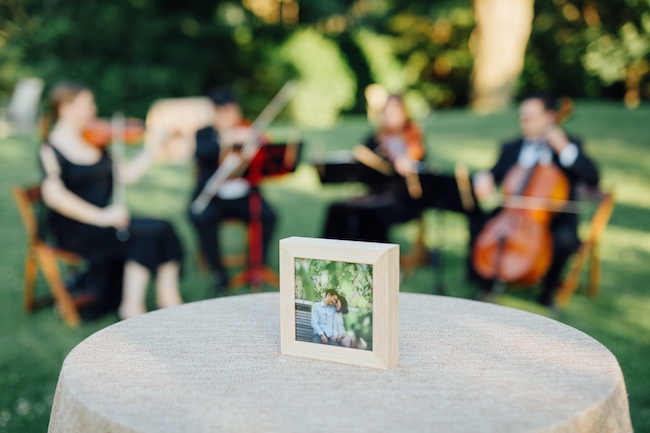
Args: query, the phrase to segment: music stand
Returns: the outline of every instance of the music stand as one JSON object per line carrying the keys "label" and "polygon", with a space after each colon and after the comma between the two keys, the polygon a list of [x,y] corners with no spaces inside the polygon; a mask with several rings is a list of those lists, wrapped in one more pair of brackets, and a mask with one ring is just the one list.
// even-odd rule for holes
{"label": "music stand", "polygon": [[259,189],[260,184],[267,178],[275,177],[294,172],[298,163],[302,147],[302,142],[296,143],[280,143],[267,145],[260,147],[243,176],[248,180],[251,186],[249,197],[249,203],[250,217],[248,227],[248,253],[249,257],[248,264],[236,275],[231,280],[230,285],[235,288],[250,284],[253,291],[260,291],[265,283],[279,288],[279,279],[278,274],[264,264],[264,254],[262,240],[262,223],[261,219],[262,207],[262,199]]}
{"label": "music stand", "polygon": [[[437,286],[433,288],[433,293],[444,294],[445,289],[442,281],[444,264],[442,251],[444,247],[444,215],[441,211],[450,211],[470,215],[481,211],[476,205],[477,201],[473,191],[467,170],[457,166],[454,175],[443,174],[430,171],[425,165],[421,163],[419,173],[419,179],[422,190],[422,197],[415,200],[422,209],[430,208],[435,209],[441,227],[437,251],[428,251],[426,264],[440,270],[440,276]],[[351,152],[338,158],[325,161],[319,161],[314,163],[319,175],[321,183],[325,184],[347,182],[359,182],[370,186],[384,184],[397,181],[404,182],[403,178],[397,174],[387,175],[365,164],[353,160]]]}
{"label": "music stand", "polygon": [[457,169],[454,176],[445,174],[425,173],[420,173],[420,181],[423,191],[422,202],[424,207],[435,209],[439,227],[438,234],[439,248],[429,251],[427,259],[429,265],[440,270],[440,274],[437,285],[434,289],[434,293],[445,294],[444,281],[444,257],[443,253],[445,246],[445,215],[442,211],[450,211],[467,215],[482,211],[476,205],[477,201],[473,190],[468,180],[464,184]]}
{"label": "music stand", "polygon": [[353,162],[338,161],[334,162],[315,163],[315,166],[322,184],[350,182],[358,182],[370,185],[375,185],[385,183],[393,176],[388,176],[376,170],[358,162]]}

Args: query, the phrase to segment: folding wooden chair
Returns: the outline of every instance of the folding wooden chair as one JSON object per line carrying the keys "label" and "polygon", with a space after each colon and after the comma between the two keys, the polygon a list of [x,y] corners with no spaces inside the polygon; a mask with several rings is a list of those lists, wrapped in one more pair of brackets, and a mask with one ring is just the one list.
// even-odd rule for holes
{"label": "folding wooden chair", "polygon": [[609,221],[614,208],[613,192],[603,192],[599,190],[583,193],[587,199],[596,199],[599,204],[590,222],[589,235],[581,244],[577,252],[573,257],[569,271],[561,287],[558,292],[556,299],[559,305],[562,306],[567,304],[578,287],[581,273],[584,266],[589,258],[589,276],[588,291],[589,295],[593,297],[597,296],[599,289],[601,267],[600,267],[599,244],[600,239]]}
{"label": "folding wooden chair", "polygon": [[428,263],[427,249],[425,243],[425,236],[426,232],[424,216],[420,215],[417,220],[418,227],[416,237],[411,246],[408,252],[400,257],[401,269],[406,277],[411,277],[417,267],[422,266],[426,266]]}
{"label": "folding wooden chair", "polygon": [[[54,302],[57,306],[65,322],[72,326],[77,326],[80,322],[78,307],[88,304],[92,300],[88,296],[72,297],[63,281],[59,269],[58,264],[59,260],[71,266],[78,266],[83,259],[77,254],[50,246],[39,237],[37,220],[34,213],[33,206],[41,200],[40,186],[32,187],[27,189],[15,186],[12,191],[27,234],[27,252],[25,260],[25,274],[24,307],[26,311],[31,312],[37,308],[50,304]],[[48,285],[51,295],[36,297],[34,291],[35,283],[39,267]]]}

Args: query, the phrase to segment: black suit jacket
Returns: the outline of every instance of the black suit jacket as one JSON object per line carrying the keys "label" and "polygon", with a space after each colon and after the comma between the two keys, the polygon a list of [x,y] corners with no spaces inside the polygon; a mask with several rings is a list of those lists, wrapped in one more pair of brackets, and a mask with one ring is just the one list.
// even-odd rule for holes
{"label": "black suit jacket", "polygon": [[199,130],[196,134],[196,141],[195,158],[198,172],[197,175],[197,182],[192,197],[193,200],[203,189],[207,181],[217,169],[219,165],[220,150],[219,135],[213,127],[209,126]]}
{"label": "black suit jacket", "polygon": [[[576,200],[576,187],[580,182],[584,182],[591,186],[597,186],[599,181],[599,175],[597,167],[594,163],[583,151],[581,141],[575,138],[569,136],[569,141],[577,146],[579,152],[577,157],[572,166],[566,168],[560,164],[558,154],[554,152],[552,161],[568,178],[570,186],[570,200]],[[500,156],[495,165],[490,170],[497,184],[501,183],[509,170],[517,164],[518,158],[524,142],[523,137],[519,139],[503,144]],[[576,214],[558,214],[553,225],[566,223],[577,227],[578,221]]]}

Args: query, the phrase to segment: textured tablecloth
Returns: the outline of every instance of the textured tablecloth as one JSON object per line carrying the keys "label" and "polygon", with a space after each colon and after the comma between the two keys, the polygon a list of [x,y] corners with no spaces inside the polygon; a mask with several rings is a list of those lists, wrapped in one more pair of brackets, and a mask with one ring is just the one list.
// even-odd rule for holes
{"label": "textured tablecloth", "polygon": [[110,326],[83,341],[67,356],[60,374],[49,427],[50,433],[101,432],[326,432],[330,433],[367,432],[632,432],[624,380],[616,359],[604,346],[580,331],[541,316],[486,303],[429,295],[399,294],[399,365],[386,371],[280,355],[280,300],[278,292],[213,299],[155,312]]}

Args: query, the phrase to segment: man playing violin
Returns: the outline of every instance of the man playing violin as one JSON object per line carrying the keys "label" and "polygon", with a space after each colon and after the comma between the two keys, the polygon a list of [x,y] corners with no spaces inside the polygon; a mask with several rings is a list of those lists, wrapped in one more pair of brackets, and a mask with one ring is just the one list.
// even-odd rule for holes
{"label": "man playing violin", "polygon": [[[231,89],[222,87],[215,90],[209,95],[214,107],[214,118],[212,124],[196,132],[196,145],[195,156],[197,167],[197,181],[192,198],[193,201],[204,188],[209,178],[213,175],[228,152],[237,152],[241,146],[255,136],[255,132],[243,118],[238,98]],[[226,270],[222,262],[218,234],[221,221],[227,218],[233,218],[251,221],[250,200],[251,186],[246,179],[241,177],[228,180],[203,212],[197,215],[190,210],[189,216],[197,231],[201,251],[213,275],[213,284],[216,296],[222,294],[227,288],[228,279]],[[262,245],[265,258],[277,216],[267,202],[262,199],[261,208],[262,236]],[[263,137],[258,140],[264,141]]]}
{"label": "man playing violin", "polygon": [[[482,200],[493,194],[496,186],[501,184],[508,173],[516,166],[531,168],[537,164],[541,166],[554,165],[565,175],[569,185],[569,200],[576,200],[576,185],[581,182],[594,186],[598,185],[599,176],[597,168],[594,163],[584,152],[579,140],[567,136],[558,124],[557,101],[549,95],[538,93],[526,97],[519,105],[519,122],[522,134],[521,138],[503,145],[498,161],[490,170],[476,173],[472,180],[477,199]],[[557,213],[550,222],[550,229],[553,242],[551,264],[541,282],[542,290],[539,299],[540,304],[553,308],[554,304],[553,300],[554,292],[560,281],[561,273],[570,255],[576,251],[580,243],[577,232],[578,218],[575,213]],[[478,214],[470,217],[470,251],[474,250],[474,244],[483,227],[493,215]],[[469,278],[481,283],[489,292],[493,284],[478,275],[470,260]]]}

